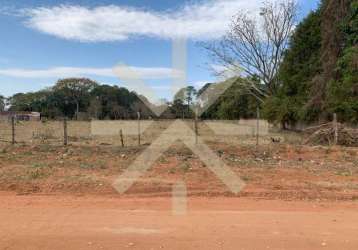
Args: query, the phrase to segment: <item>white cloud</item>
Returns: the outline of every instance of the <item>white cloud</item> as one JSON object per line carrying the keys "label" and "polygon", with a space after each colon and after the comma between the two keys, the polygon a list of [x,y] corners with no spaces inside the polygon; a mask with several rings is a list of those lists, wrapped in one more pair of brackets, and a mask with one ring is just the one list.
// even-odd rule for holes
{"label": "white cloud", "polygon": [[[119,74],[115,74],[113,70],[117,68],[91,68],[69,67],[53,67],[55,68],[43,69],[0,69],[0,75],[5,76],[11,77],[26,78],[62,78],[69,77],[92,76],[111,77],[115,77],[119,76],[122,78],[127,79],[133,77],[129,72],[127,75],[125,70]],[[160,67],[156,68],[134,67],[128,67],[131,71],[136,73],[141,79],[169,79],[177,76],[174,71],[170,68]]]}
{"label": "white cloud", "polygon": [[254,12],[258,10],[262,0],[211,0],[202,2],[195,4],[187,5],[180,9],[175,11],[157,12],[114,5],[89,8],[84,6],[64,5],[49,7],[42,7],[25,10],[26,22],[28,26],[41,32],[65,39],[87,42],[120,41],[128,39],[134,36],[144,36],[155,37],[164,39],[185,38],[199,40],[215,39],[223,35],[227,29],[232,17],[240,10],[244,10]]}

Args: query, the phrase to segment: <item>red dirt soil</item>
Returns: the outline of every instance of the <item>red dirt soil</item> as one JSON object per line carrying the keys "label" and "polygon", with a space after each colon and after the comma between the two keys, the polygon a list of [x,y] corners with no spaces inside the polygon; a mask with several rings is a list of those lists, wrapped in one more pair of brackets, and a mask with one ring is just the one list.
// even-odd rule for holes
{"label": "red dirt soil", "polygon": [[[33,147],[27,146],[8,147],[0,151],[0,249],[136,249],[270,249],[358,249],[358,152],[357,148],[295,146],[289,145],[270,145],[260,148],[216,143],[210,147],[247,185],[236,197],[195,155],[180,145],[173,146],[125,194],[119,195],[111,185],[146,147],[134,147],[130,148],[82,146],[56,147],[45,145]],[[186,182],[188,193],[188,209],[186,215],[176,216],[172,214],[172,186],[179,180]]]}
{"label": "red dirt soil", "polygon": [[[240,197],[288,200],[300,200],[351,201],[358,200],[358,149],[352,148],[330,147],[332,148],[285,145],[272,145],[264,146],[257,151],[254,147],[216,143],[210,147],[247,185],[239,194]],[[41,145],[33,147],[27,146],[10,147],[0,152],[0,191],[13,191],[19,194],[116,195],[116,190],[111,185],[146,147],[125,148],[117,147],[72,146],[67,148]],[[186,183],[189,196],[210,197],[234,196],[222,182],[202,163],[200,159],[189,150],[179,144],[172,147],[126,192],[126,196],[137,197],[171,197],[172,185],[180,180]]]}
{"label": "red dirt soil", "polygon": [[0,249],[154,249],[292,249],[358,249],[358,203],[353,201],[328,202],[302,201],[260,200],[256,199],[219,197],[212,198],[194,197],[189,198],[187,215],[178,216],[171,215],[171,198],[126,198],[115,196],[69,196],[59,195],[53,196],[37,195],[21,196],[10,193],[0,193],[1,204],[0,209]]}

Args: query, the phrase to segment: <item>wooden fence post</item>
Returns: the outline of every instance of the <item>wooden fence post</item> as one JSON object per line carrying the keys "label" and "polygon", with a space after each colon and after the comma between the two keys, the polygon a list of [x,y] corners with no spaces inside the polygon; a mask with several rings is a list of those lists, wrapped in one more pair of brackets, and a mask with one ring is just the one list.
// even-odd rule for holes
{"label": "wooden fence post", "polygon": [[259,106],[257,106],[257,115],[256,130],[256,146],[260,145],[259,144],[259,127],[260,123],[259,125],[260,117],[260,113]]}
{"label": "wooden fence post", "polygon": [[120,129],[120,138],[122,147],[124,147],[124,142],[122,129]]}
{"label": "wooden fence post", "polygon": [[195,137],[195,142],[197,145],[198,141],[198,117],[197,112],[198,114],[198,108],[196,108],[194,121]]}
{"label": "wooden fence post", "polygon": [[140,131],[141,133],[140,122],[141,116],[140,112],[137,112],[138,120],[138,145],[142,144],[141,143],[141,138]]}
{"label": "wooden fence post", "polygon": [[64,146],[67,146],[68,144],[68,138],[67,123],[67,117],[65,117],[63,121],[64,135]]}
{"label": "wooden fence post", "polygon": [[13,146],[16,142],[15,137],[15,118],[13,115],[11,118],[12,133],[12,144]]}
{"label": "wooden fence post", "polygon": [[333,115],[333,119],[334,135],[334,145],[337,145],[338,143],[338,128],[337,115],[335,112]]}

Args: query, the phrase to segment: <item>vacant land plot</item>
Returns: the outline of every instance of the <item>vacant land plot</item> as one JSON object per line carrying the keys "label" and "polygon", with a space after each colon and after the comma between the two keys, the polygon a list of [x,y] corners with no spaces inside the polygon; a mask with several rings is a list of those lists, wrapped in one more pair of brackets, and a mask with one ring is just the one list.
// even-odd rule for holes
{"label": "vacant land plot", "polygon": [[[292,200],[320,199],[333,200],[358,200],[358,151],[354,148],[330,147],[315,147],[287,144],[268,144],[257,147],[249,144],[238,145],[217,141],[206,141],[209,146],[240,178],[246,182],[246,187],[238,196]],[[111,183],[146,149],[148,145],[126,147],[116,146],[70,146],[66,147],[49,145],[25,146],[18,145],[4,147],[0,152],[0,190],[7,191],[14,191],[20,194],[41,193],[117,194]],[[234,196],[222,182],[211,172],[209,168],[181,142],[177,142],[166,151],[146,173],[143,177],[136,182],[125,195],[146,196],[167,196],[171,194],[172,185],[179,180],[184,180],[187,184],[189,195],[196,196]]]}
{"label": "vacant land plot", "polygon": [[[149,125],[142,135],[140,146],[135,135],[125,135],[125,147],[120,146],[120,138],[112,135],[84,136],[91,128],[79,132],[78,137],[72,135],[69,146],[61,146],[61,139],[56,144],[45,136],[42,140],[14,144],[3,143],[0,150],[0,221],[0,249],[204,249],[357,249],[358,213],[358,148],[330,147],[300,145],[300,135],[271,133],[259,137],[260,144],[256,147],[256,137],[251,134],[225,134],[232,128],[230,123],[222,134],[213,133],[217,124],[200,124],[199,135],[203,143],[238,176],[247,184],[239,194],[232,193],[201,159],[179,140],[173,143],[137,181],[123,194],[119,194],[112,184],[156,139],[170,123],[160,123],[155,126]],[[186,216],[173,216],[171,212],[172,186],[182,180],[186,184],[188,193],[188,209]],[[187,122],[193,129],[193,123]]]}

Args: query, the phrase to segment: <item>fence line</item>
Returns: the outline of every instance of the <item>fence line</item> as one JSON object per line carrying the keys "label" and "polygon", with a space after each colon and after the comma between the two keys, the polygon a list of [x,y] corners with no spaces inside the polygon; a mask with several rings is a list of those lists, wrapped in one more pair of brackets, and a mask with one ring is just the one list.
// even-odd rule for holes
{"label": "fence line", "polygon": [[[167,129],[174,120],[161,120],[157,121],[147,120],[141,120],[139,115],[137,120],[99,121],[73,121],[65,118],[60,120],[52,121],[16,121],[16,119],[9,121],[0,121],[0,143],[49,144],[63,145],[84,143],[89,144],[131,146],[150,143],[158,136]],[[184,120],[193,130],[197,141],[198,136],[203,137],[207,136],[228,137],[235,139],[235,136],[244,136],[256,138],[258,129],[260,129],[260,137],[268,134],[268,123],[262,120],[257,127],[256,120],[226,121],[202,121],[197,118],[193,120]]]}

